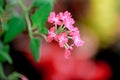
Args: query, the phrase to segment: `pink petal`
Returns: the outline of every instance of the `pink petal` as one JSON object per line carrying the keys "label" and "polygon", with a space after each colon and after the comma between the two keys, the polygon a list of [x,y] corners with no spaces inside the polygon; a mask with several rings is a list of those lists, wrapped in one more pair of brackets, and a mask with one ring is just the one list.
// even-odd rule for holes
{"label": "pink petal", "polygon": [[68,41],[67,35],[64,31],[64,33],[62,33],[58,36],[59,42],[60,47],[63,47],[65,43],[66,44]]}
{"label": "pink petal", "polygon": [[47,36],[47,42],[51,42],[53,40],[53,36],[52,38],[49,34],[49,36]]}
{"label": "pink petal", "polygon": [[71,53],[69,49],[65,49],[65,58],[68,59],[69,59],[69,57]]}

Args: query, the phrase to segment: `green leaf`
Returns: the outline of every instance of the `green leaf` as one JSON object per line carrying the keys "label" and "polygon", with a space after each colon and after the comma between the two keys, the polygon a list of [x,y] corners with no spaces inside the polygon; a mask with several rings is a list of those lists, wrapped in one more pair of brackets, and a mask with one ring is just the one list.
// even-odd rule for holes
{"label": "green leaf", "polygon": [[34,0],[33,5],[35,7],[40,7],[40,6],[45,4],[46,3],[50,3],[52,6],[55,0]]}
{"label": "green leaf", "polygon": [[9,54],[9,46],[7,45],[3,45],[3,44],[0,40],[0,62],[2,62],[9,61],[7,62],[12,63],[12,60]]}
{"label": "green leaf", "polygon": [[3,10],[3,6],[4,2],[3,0],[0,0],[0,14],[1,14]]}
{"label": "green leaf", "polygon": [[12,64],[12,60],[10,55],[9,54],[9,46],[7,45],[5,46],[1,49],[0,50],[0,61],[5,62],[3,61],[7,61],[11,64]]}
{"label": "green leaf", "polygon": [[4,1],[2,0],[0,0],[0,7],[3,7]]}
{"label": "green leaf", "polygon": [[14,72],[8,76],[8,80],[19,80],[19,79],[21,76],[21,74],[17,72]]}
{"label": "green leaf", "polygon": [[48,34],[48,29],[45,27],[41,27],[43,28],[39,29],[39,32],[44,34]]}
{"label": "green leaf", "polygon": [[38,61],[39,60],[39,56],[40,44],[40,39],[38,38],[32,38],[30,44],[30,48],[32,53],[35,60]]}
{"label": "green leaf", "polygon": [[5,79],[5,76],[3,68],[2,63],[0,63],[0,79]]}
{"label": "green leaf", "polygon": [[53,8],[53,4],[49,3],[51,2],[47,2],[43,4],[35,11],[35,12],[31,17],[31,18],[33,24],[33,28],[38,28],[39,30],[39,31],[43,32],[40,30],[45,30],[43,33],[46,33],[47,29],[46,27],[46,31],[45,28],[42,28],[46,26],[46,22],[50,13],[51,12]]}
{"label": "green leaf", "polygon": [[2,13],[3,9],[4,8],[0,7],[0,16]]}
{"label": "green leaf", "polygon": [[34,0],[33,5],[34,7],[38,7],[43,4],[40,2],[43,0]]}
{"label": "green leaf", "polygon": [[[7,60],[3,56],[0,55],[0,62],[5,62]],[[1,53],[0,53],[1,54]]]}
{"label": "green leaf", "polygon": [[3,22],[2,25],[2,31],[4,32],[8,30],[8,25],[7,24]]}
{"label": "green leaf", "polygon": [[4,42],[7,43],[11,41],[19,34],[24,30],[26,25],[24,19],[18,17],[14,17],[8,21],[8,26],[9,28],[5,35]]}

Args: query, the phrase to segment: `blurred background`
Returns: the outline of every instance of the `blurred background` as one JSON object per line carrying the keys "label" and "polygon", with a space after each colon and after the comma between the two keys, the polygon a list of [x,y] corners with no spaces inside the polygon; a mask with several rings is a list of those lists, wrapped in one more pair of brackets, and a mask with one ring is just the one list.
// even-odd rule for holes
{"label": "blurred background", "polygon": [[[41,44],[42,44],[41,48],[40,61],[36,63],[33,59],[32,55],[30,55],[29,44],[29,39],[27,34],[25,33],[19,35],[11,44],[11,55],[13,59],[14,63],[15,70],[23,74],[30,80],[120,80],[120,13],[120,1],[118,0],[57,0],[55,3],[54,7],[54,11],[57,13],[67,11],[71,12],[72,16],[75,20],[75,26],[77,26],[78,27],[80,31],[81,37],[85,42],[84,46],[78,48],[74,47],[74,50],[73,50],[69,60],[66,60],[64,56],[64,49],[60,48],[58,44],[56,42],[48,43],[43,40],[42,40]],[[50,27],[49,24],[48,27]]]}

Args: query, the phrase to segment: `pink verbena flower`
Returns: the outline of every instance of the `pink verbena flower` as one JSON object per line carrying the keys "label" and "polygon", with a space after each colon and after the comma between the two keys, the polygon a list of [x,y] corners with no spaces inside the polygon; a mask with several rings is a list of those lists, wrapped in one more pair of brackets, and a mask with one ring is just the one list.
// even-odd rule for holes
{"label": "pink verbena flower", "polygon": [[47,41],[50,42],[56,37],[55,31],[55,27],[54,27],[50,28],[50,30],[48,32]]}
{"label": "pink verbena flower", "polygon": [[59,19],[63,21],[64,23],[64,20],[70,17],[71,17],[71,13],[70,13],[67,11],[63,12],[65,13],[61,12],[58,14]]}
{"label": "pink verbena flower", "polygon": [[68,18],[64,20],[64,23],[65,27],[69,29],[70,31],[73,27],[74,21],[72,18]]}
{"label": "pink verbena flower", "polygon": [[69,59],[69,57],[71,53],[72,52],[68,49],[65,49],[65,58],[68,59]]}
{"label": "pink verbena flower", "polygon": [[73,18],[71,18],[71,13],[70,13],[67,11],[63,12],[65,13],[60,12],[58,15],[58,16],[60,19],[60,21],[61,19],[67,29],[69,29],[69,30],[73,28],[73,26],[72,26],[74,23],[75,22]]}
{"label": "pink verbena flower", "polygon": [[79,33],[79,31],[77,27],[72,28],[70,31],[73,32],[78,35]]}
{"label": "pink verbena flower", "polygon": [[56,16],[55,12],[51,12],[49,17],[48,18],[48,22],[60,25],[61,23],[61,21],[60,21],[58,16]]}
{"label": "pink verbena flower", "polygon": [[74,36],[73,39],[74,43],[77,47],[82,46],[83,46],[84,42],[85,41],[81,40],[79,36]]}
{"label": "pink verbena flower", "polygon": [[71,29],[70,35],[71,35],[75,45],[78,47],[81,46],[83,46],[84,42],[85,41],[81,40],[78,28],[77,27],[73,27],[75,28]]}
{"label": "pink verbena flower", "polygon": [[72,44],[69,46],[68,44],[64,45],[68,47],[65,48],[65,58],[68,59],[69,59],[70,53],[71,55],[71,50],[74,48],[71,48],[75,45],[73,44]]}
{"label": "pink verbena flower", "polygon": [[[78,46],[76,47],[83,46],[84,42],[85,41],[81,40],[80,35],[80,33],[77,27],[74,27],[73,25],[75,22],[71,15],[72,14],[67,11],[63,12],[65,13],[61,12],[60,13],[56,15],[55,12],[51,12],[50,16],[48,18],[48,22],[53,23],[55,27],[50,28],[49,33],[48,31],[47,41],[50,42],[53,40],[57,41],[59,43],[60,47],[64,47],[65,49],[65,58],[68,59],[70,55],[73,48],[73,46]],[[73,42],[72,44],[69,43],[70,39],[69,41],[70,38]]]}
{"label": "pink verbena flower", "polygon": [[68,43],[68,41],[67,34],[63,32],[64,33],[59,34],[58,39],[59,39],[59,43],[60,47],[64,47],[64,44]]}

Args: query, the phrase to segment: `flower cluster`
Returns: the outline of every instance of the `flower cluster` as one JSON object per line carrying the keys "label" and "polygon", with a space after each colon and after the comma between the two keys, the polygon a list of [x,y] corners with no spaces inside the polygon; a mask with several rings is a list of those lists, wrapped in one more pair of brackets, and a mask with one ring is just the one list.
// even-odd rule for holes
{"label": "flower cluster", "polygon": [[[65,13],[60,12],[59,14],[55,14],[55,12],[51,12],[50,16],[48,18],[48,22],[54,24],[54,26],[50,28],[50,30],[48,32],[47,41],[50,42],[53,40],[57,41],[59,43],[60,47],[64,47],[65,49],[65,58],[67,58],[68,60],[70,53],[71,55],[71,51],[73,48],[71,47],[75,46],[80,47],[78,46],[83,46],[84,42],[85,41],[81,40],[80,35],[78,28],[73,26],[73,25],[75,22],[71,15],[72,14],[67,11],[63,12]],[[69,43],[72,39],[73,43],[71,44]]]}

